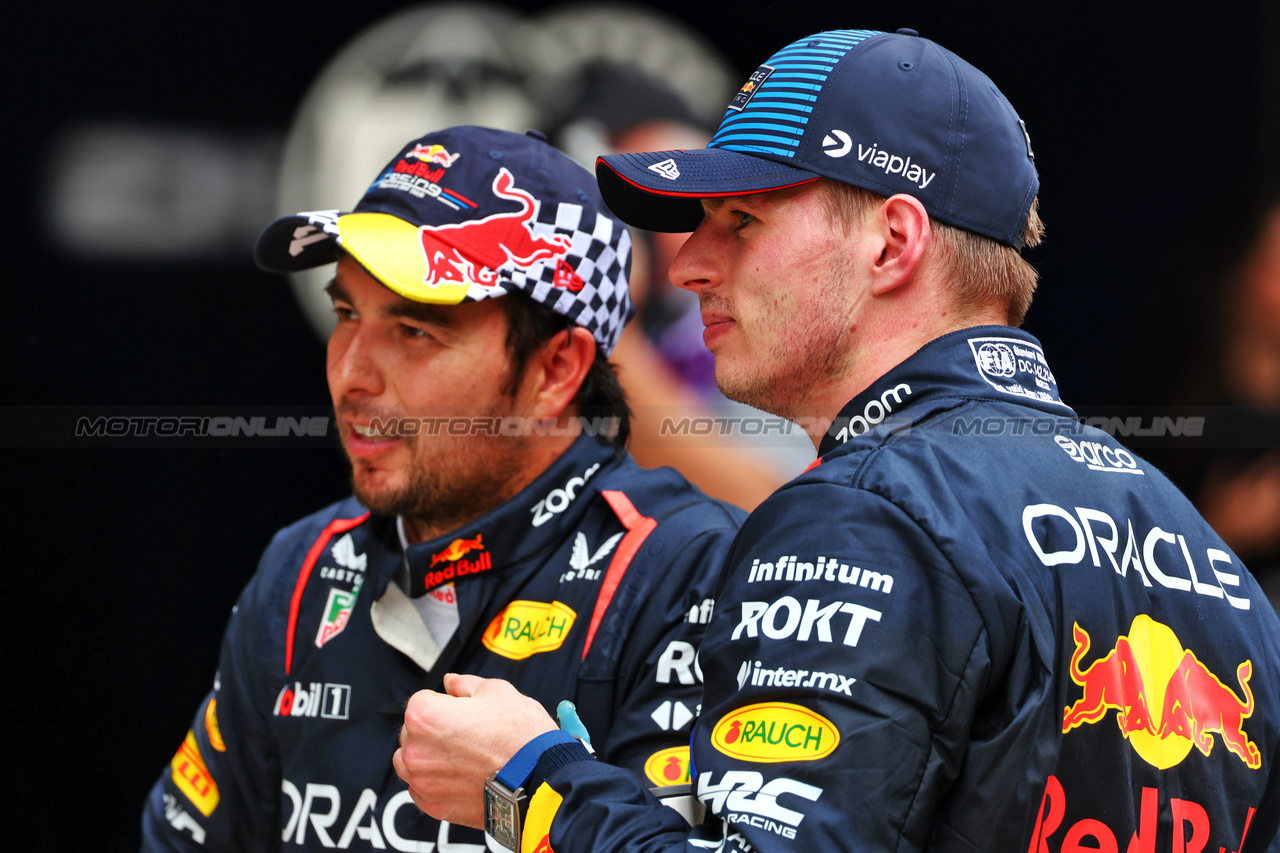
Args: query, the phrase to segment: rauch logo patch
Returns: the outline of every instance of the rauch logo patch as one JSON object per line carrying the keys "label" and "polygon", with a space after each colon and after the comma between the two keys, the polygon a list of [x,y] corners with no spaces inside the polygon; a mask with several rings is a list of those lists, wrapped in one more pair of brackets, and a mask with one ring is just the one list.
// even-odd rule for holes
{"label": "rauch logo patch", "polygon": [[492,652],[512,660],[522,660],[536,654],[555,650],[561,647],[576,619],[576,612],[561,602],[539,602],[518,600],[512,602],[491,621],[482,638],[483,645]]}
{"label": "rauch logo patch", "polygon": [[717,723],[712,733],[712,744],[721,753],[746,761],[770,763],[821,759],[831,754],[840,742],[840,735],[834,725],[824,717],[804,707],[788,703],[775,702],[751,705],[731,712]]}
{"label": "rauch logo patch", "polygon": [[662,750],[651,755],[644,764],[645,775],[654,785],[663,786],[681,784],[690,782],[690,750],[688,746],[679,746]]}

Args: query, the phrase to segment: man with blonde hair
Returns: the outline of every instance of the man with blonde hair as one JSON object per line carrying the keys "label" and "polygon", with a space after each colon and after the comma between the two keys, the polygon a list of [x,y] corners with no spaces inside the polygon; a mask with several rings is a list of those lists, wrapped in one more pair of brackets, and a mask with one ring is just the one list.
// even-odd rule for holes
{"label": "man with blonde hair", "polygon": [[1280,796],[1280,622],[1239,560],[1163,475],[1103,433],[1085,427],[1064,402],[1038,340],[1018,328],[1036,280],[1018,250],[1040,240],[1037,173],[1024,123],[988,78],[956,55],[914,33],[844,30],[801,38],[763,63],[734,98],[708,149],[608,156],[596,168],[605,201],[625,222],[653,230],[696,230],[672,264],[671,280],[697,294],[723,392],[805,425],[820,454],[815,466],[777,491],[750,516],[733,545],[701,654],[705,696],[692,739],[693,791],[707,814],[691,828],[623,772],[590,758],[504,682],[451,675],[446,694],[422,692],[410,700],[395,765],[422,809],[459,822],[489,821],[518,850],[892,851],[1080,853],[1265,849],[1275,838]]}

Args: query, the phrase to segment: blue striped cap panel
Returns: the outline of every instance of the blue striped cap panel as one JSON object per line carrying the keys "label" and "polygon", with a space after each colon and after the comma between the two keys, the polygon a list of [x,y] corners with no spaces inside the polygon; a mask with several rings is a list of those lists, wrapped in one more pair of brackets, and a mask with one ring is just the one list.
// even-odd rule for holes
{"label": "blue striped cap panel", "polygon": [[806,129],[813,107],[832,69],[847,53],[867,39],[882,33],[868,30],[839,30],[820,33],[794,43],[775,54],[751,76],[731,102],[719,127],[708,147],[793,158]]}

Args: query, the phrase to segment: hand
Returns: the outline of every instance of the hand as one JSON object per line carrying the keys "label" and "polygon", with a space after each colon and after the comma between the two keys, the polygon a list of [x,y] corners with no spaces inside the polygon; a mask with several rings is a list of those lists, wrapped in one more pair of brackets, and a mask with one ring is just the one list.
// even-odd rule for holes
{"label": "hand", "polygon": [[483,787],[486,779],[510,760],[518,750],[535,737],[558,728],[539,702],[519,693],[508,681],[449,673],[444,677],[445,694],[423,689],[411,697],[407,705],[398,749],[392,759],[397,775],[408,784],[412,798],[420,810],[437,819],[480,829],[484,828]]}

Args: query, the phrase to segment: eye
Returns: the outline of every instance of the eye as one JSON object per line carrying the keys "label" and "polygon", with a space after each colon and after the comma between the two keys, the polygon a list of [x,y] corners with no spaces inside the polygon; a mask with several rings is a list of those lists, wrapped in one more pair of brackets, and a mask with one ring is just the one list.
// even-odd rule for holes
{"label": "eye", "polygon": [[401,334],[407,338],[427,338],[431,337],[430,333],[426,330],[420,327],[408,324],[400,324]]}
{"label": "eye", "polygon": [[753,215],[743,211],[734,209],[729,211],[730,216],[736,218],[735,230],[741,230],[756,220]]}
{"label": "eye", "polygon": [[349,321],[359,318],[355,310],[348,306],[343,304],[334,303],[333,310],[339,322]]}

